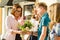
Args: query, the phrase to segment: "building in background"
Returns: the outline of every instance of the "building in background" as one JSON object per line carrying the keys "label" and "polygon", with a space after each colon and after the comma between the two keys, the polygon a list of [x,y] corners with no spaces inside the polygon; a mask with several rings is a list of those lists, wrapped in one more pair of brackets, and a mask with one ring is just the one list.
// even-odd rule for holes
{"label": "building in background", "polygon": [[[27,11],[28,10],[28,7],[25,6],[29,6],[34,4],[34,2],[45,2],[48,5],[48,12],[49,12],[49,14],[52,21],[56,21],[57,18],[58,16],[57,15],[59,15],[60,18],[60,14],[59,13],[60,13],[60,6],[59,5],[60,5],[60,0],[13,0],[13,4],[15,4],[15,3],[19,3],[22,7],[23,8],[23,14],[22,15],[24,16],[24,15],[26,16],[27,15],[26,12],[29,12],[30,13],[30,11]],[[0,35],[4,35],[5,34],[5,19],[7,15],[10,15],[11,10],[12,6],[6,5],[9,0],[0,0]],[[31,15],[31,14],[28,14],[28,15]],[[57,4],[56,4],[57,3]],[[32,6],[31,6],[32,7]],[[27,8],[27,9],[26,8]],[[9,13],[9,14],[8,13]],[[24,14],[25,13],[25,14]],[[51,28],[52,28],[52,27]]]}

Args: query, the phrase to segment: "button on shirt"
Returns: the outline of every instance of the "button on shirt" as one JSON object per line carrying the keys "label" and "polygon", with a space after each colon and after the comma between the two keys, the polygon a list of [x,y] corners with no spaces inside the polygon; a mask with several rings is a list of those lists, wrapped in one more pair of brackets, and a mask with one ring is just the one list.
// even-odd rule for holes
{"label": "button on shirt", "polygon": [[38,30],[38,40],[39,40],[40,36],[42,32],[42,28],[43,26],[47,27],[47,33],[46,31],[47,34],[45,38],[45,40],[49,40],[48,39],[49,28],[48,28],[50,20],[49,17],[48,13],[47,12],[45,13],[44,14],[41,18]]}

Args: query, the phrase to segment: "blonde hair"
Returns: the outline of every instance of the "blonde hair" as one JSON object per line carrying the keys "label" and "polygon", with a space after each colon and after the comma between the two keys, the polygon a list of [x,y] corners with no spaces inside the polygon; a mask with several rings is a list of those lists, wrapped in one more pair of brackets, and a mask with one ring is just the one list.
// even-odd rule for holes
{"label": "blonde hair", "polygon": [[59,23],[60,23],[60,16],[58,14],[57,16],[59,17],[56,18],[56,22]]}
{"label": "blonde hair", "polygon": [[47,6],[46,3],[42,2],[39,3],[38,1],[36,4],[35,2],[35,6],[41,7],[39,6],[41,6],[46,10],[47,10]]}

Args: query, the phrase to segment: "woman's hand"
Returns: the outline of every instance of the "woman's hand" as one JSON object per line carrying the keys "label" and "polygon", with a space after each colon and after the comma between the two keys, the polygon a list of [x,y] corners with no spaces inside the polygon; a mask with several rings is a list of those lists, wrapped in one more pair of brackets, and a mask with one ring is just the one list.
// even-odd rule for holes
{"label": "woman's hand", "polygon": [[27,32],[23,31],[19,31],[18,34],[25,34]]}
{"label": "woman's hand", "polygon": [[24,33],[20,30],[21,31],[16,30],[12,30],[11,33],[14,34],[21,34]]}
{"label": "woman's hand", "polygon": [[18,31],[18,34],[23,34],[23,31]]}

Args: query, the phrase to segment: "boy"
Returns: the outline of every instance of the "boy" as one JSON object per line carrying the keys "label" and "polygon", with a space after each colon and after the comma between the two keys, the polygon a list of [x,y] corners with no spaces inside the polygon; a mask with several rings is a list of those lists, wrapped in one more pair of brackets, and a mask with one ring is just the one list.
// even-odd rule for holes
{"label": "boy", "polygon": [[49,24],[50,21],[49,16],[47,12],[47,5],[44,3],[37,3],[36,8],[37,12],[37,16],[38,14],[40,18],[41,17],[39,26],[38,31],[38,40],[48,40],[48,36],[49,30],[48,28]]}

